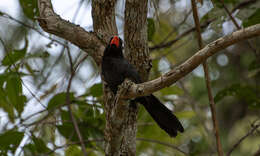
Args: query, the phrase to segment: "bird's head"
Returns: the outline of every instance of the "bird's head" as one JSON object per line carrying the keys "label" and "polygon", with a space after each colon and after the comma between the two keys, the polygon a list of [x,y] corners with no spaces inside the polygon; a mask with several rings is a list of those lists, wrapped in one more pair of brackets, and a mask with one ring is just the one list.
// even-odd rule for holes
{"label": "bird's head", "polygon": [[117,36],[113,36],[112,38],[111,36],[110,42],[109,42],[111,47],[114,46],[116,46],[116,48],[122,48],[122,39],[121,38]]}

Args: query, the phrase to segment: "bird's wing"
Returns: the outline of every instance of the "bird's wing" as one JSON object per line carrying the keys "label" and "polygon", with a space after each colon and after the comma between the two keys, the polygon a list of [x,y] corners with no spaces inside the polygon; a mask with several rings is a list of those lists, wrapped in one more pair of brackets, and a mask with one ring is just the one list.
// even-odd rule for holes
{"label": "bird's wing", "polygon": [[132,65],[125,59],[118,59],[115,61],[116,65],[117,71],[119,71],[119,73],[122,73],[124,78],[128,78],[132,81],[136,83],[142,83],[141,78],[136,68]]}

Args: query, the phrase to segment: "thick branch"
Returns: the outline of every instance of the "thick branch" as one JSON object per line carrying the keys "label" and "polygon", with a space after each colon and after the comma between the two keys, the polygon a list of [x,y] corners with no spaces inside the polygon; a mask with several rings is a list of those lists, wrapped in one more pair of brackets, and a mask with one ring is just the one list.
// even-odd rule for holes
{"label": "thick branch", "polygon": [[51,2],[51,0],[38,0],[38,4],[40,17],[39,16],[38,21],[43,30],[49,33],[53,34],[62,38],[69,41],[90,54],[94,59],[98,65],[101,63],[101,60],[104,49],[104,45],[97,36],[93,33],[85,31],[83,28],[77,25],[70,23],[70,22],[63,19],[54,12]]}
{"label": "thick branch", "polygon": [[252,26],[232,33],[232,34],[222,37],[207,45],[183,63],[172,70],[156,79],[140,84],[136,84],[132,85],[127,95],[124,96],[124,98],[130,98],[147,95],[166,87],[171,85],[189,73],[208,58],[209,57],[231,45],[249,38],[260,36],[260,24],[259,24]]}

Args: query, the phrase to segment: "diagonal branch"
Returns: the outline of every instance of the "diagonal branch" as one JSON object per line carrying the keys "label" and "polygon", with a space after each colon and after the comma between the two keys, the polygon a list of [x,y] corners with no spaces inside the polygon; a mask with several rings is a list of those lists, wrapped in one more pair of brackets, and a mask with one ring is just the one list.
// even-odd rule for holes
{"label": "diagonal branch", "polygon": [[[232,15],[232,14],[228,9],[225,4],[223,0],[219,0],[223,7],[226,12],[233,23],[237,29],[237,30],[241,29],[241,28],[236,20]],[[251,44],[249,40],[245,43],[247,43],[251,50],[255,53],[256,57],[260,56],[259,55],[256,50]],[[247,2],[246,4],[248,4]]]}
{"label": "diagonal branch", "polygon": [[[212,93],[211,85],[210,80],[208,66],[207,61],[206,59],[203,63],[203,67],[204,71],[206,86],[207,86],[208,96],[210,105],[211,115],[212,113],[212,118],[214,130],[217,146],[218,155],[220,156],[224,156],[221,143],[219,134],[219,130],[218,123],[216,115],[216,110],[214,101]],[[202,39],[200,25],[197,9],[196,3],[195,0],[191,0],[193,13],[193,17],[195,22],[197,34],[199,47],[201,49],[203,48],[203,44]]]}
{"label": "diagonal branch", "polygon": [[[235,148],[239,146],[242,142],[243,141],[249,136],[253,134],[260,126],[260,124],[256,124],[258,125],[252,125],[252,128],[249,132],[239,139],[237,143],[235,143],[227,154],[227,156],[230,156],[231,154],[235,149]],[[259,151],[260,153],[260,150]]]}
{"label": "diagonal branch", "polygon": [[258,0],[246,0],[248,1],[244,1],[239,4],[235,7],[233,8],[231,12],[233,13],[234,12],[238,9],[240,9],[248,6],[249,5],[253,4]]}
{"label": "diagonal branch", "polygon": [[[148,50],[152,51],[160,49],[169,47],[171,46],[178,41],[184,37],[188,35],[192,32],[196,30],[196,28],[194,27],[192,28],[191,28],[179,35],[174,39],[162,44],[158,44],[148,48],[150,49]],[[209,24],[215,20],[216,19],[212,19],[205,22],[205,23],[201,25],[201,28],[206,28]]]}
{"label": "diagonal branch", "polygon": [[55,35],[69,41],[77,46],[86,52],[87,52],[94,58],[95,62],[99,65],[101,62],[102,55],[104,50],[105,49],[104,44],[93,32],[88,32],[86,31],[81,27],[63,19],[58,15],[54,12],[51,2],[51,0],[38,0],[38,5],[40,17],[39,16],[38,21],[43,30],[47,32]]}
{"label": "diagonal branch", "polygon": [[169,147],[180,152],[185,155],[188,155],[188,153],[182,150],[178,147],[172,144],[164,142],[158,140],[143,138],[138,138],[135,140],[140,141],[144,141],[148,142],[155,143]]}
{"label": "diagonal branch", "polygon": [[233,33],[226,36],[220,38],[212,42],[196,53],[183,63],[172,70],[161,76],[153,80],[140,84],[135,84],[131,86],[127,95],[124,96],[124,98],[132,98],[147,95],[166,87],[170,86],[171,85],[180,79],[188,74],[203,62],[209,57],[222,50],[228,47],[229,46],[241,41],[258,36],[260,36],[260,24],[257,24],[234,32]]}

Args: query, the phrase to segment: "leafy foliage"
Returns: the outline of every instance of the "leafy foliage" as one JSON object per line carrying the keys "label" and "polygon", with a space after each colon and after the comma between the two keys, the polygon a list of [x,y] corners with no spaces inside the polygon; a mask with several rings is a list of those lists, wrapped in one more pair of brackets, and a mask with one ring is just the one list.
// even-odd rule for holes
{"label": "leafy foliage", "polygon": [[24,136],[23,132],[19,132],[15,130],[9,130],[7,131],[2,134],[0,134],[1,141],[0,142],[0,155],[8,155],[6,154],[10,151],[13,155],[19,145]]}
{"label": "leafy foliage", "polygon": [[[67,100],[66,97],[67,99],[67,93],[65,92],[61,92],[63,93],[59,93],[54,96],[49,102],[48,105],[48,109],[54,109],[56,107],[60,106],[65,105]],[[73,93],[69,93],[70,102],[71,101],[75,100],[74,99]]]}
{"label": "leafy foliage", "polygon": [[15,115],[14,111],[17,110],[19,117],[23,111],[25,104],[27,100],[26,96],[23,95],[22,89],[22,85],[21,81],[20,74],[13,72],[8,72],[1,75],[0,76],[0,82],[1,86],[0,91],[0,98],[1,96],[0,103],[0,107],[4,109],[7,113],[8,112],[9,119],[12,121],[14,121]]}
{"label": "leafy foliage", "polygon": [[19,0],[21,6],[24,14],[30,19],[33,20],[35,20],[35,17],[38,16],[38,13],[37,0]]}
{"label": "leafy foliage", "polygon": [[246,85],[236,84],[234,84],[218,92],[214,99],[215,102],[218,102],[224,98],[224,97],[229,96],[234,96],[238,98],[239,100],[243,100],[247,102],[248,105],[252,107],[256,107],[260,108],[260,99],[257,95],[256,89],[254,87]]}
{"label": "leafy foliage", "polygon": [[99,84],[94,84],[90,89],[90,95],[95,96],[93,97],[98,97],[102,95],[103,94],[102,85],[101,83],[97,83]]}
{"label": "leafy foliage", "polygon": [[258,8],[252,15],[248,17],[249,18],[244,21],[243,22],[243,26],[246,27],[254,25],[260,23],[260,9]]}

